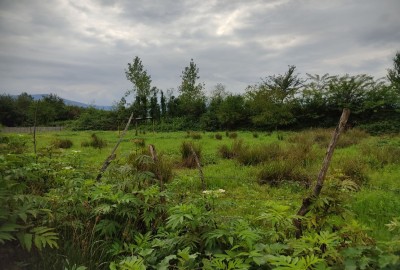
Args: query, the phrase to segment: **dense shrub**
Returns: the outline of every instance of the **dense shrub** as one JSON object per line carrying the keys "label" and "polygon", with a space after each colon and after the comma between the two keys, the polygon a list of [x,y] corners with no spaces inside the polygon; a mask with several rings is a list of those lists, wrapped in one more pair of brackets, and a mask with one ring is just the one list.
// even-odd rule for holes
{"label": "dense shrub", "polygon": [[59,148],[67,149],[72,147],[73,143],[71,140],[67,139],[57,139],[53,141],[52,144],[54,147]]}

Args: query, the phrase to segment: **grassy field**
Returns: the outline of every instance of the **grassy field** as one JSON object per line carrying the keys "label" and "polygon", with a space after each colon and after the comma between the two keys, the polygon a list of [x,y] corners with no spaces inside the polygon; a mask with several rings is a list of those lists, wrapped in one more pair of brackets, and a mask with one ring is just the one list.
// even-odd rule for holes
{"label": "grassy field", "polygon": [[[103,177],[104,181],[110,181],[117,170],[147,151],[148,144],[154,145],[158,153],[172,170],[172,177],[166,185],[169,206],[189,204],[198,198],[210,195],[210,203],[218,222],[225,223],[239,219],[244,220],[261,231],[271,219],[271,210],[290,216],[295,214],[315,182],[333,130],[314,129],[301,132],[275,132],[271,133],[259,132],[180,132],[158,133],[149,132],[136,135],[134,131],[128,131],[116,153],[116,158]],[[388,230],[387,224],[400,215],[400,135],[371,136],[360,130],[350,130],[341,137],[333,157],[321,198],[319,208],[315,210],[316,220],[306,221],[312,226],[322,228],[325,221],[343,228],[347,222],[353,234],[365,233],[363,240],[372,238],[376,241],[389,241],[396,237],[395,233]],[[119,133],[109,131],[83,132],[63,131],[61,132],[37,133],[37,149],[39,163],[42,159],[51,164],[52,160],[58,160],[60,171],[80,171],[79,178],[85,178],[82,185],[91,185],[102,165],[119,139]],[[195,148],[201,149],[201,162],[207,189],[210,193],[203,193],[199,172],[196,168],[188,168],[184,166],[181,150],[182,142],[191,142]],[[5,135],[26,142],[24,154],[33,155],[32,135],[24,134]],[[97,138],[107,143],[102,148],[82,147],[90,142],[95,132]],[[66,149],[53,147],[59,140],[71,140],[72,146]],[[280,220],[274,223],[276,228],[289,225]],[[80,263],[94,269],[90,264],[81,261]],[[67,181],[55,180],[66,186]],[[277,242],[282,237],[277,234]]]}
{"label": "grassy field", "polygon": [[[213,190],[222,189],[226,190],[222,201],[225,214],[229,216],[241,216],[251,218],[260,214],[263,210],[263,206],[271,201],[290,206],[294,213],[300,207],[301,201],[309,190],[303,185],[288,179],[278,186],[258,185],[257,175],[263,164],[259,164],[255,166],[244,166],[234,159],[222,159],[218,153],[218,149],[223,145],[231,146],[235,139],[230,138],[223,132],[212,132],[196,133],[202,138],[194,139],[186,132],[155,133],[151,132],[143,133],[136,136],[134,131],[129,131],[124,138],[117,151],[117,159],[123,159],[133,152],[140,153],[142,148],[133,142],[138,138],[143,139],[147,145],[152,143],[159,153],[164,154],[173,164],[174,177],[169,186],[177,192],[182,194],[201,193],[201,185],[198,170],[181,167],[181,157],[180,148],[183,141],[192,141],[202,149],[202,162],[207,189]],[[354,194],[354,198],[348,202],[357,219],[371,229],[371,235],[383,240],[390,239],[390,234],[385,226],[392,218],[400,215],[400,168],[399,157],[389,164],[380,164],[379,157],[367,156],[365,151],[376,151],[382,155],[388,154],[379,152],[389,145],[400,150],[400,136],[370,136],[361,132],[350,132],[342,136],[341,142],[335,152],[328,177],[338,171],[353,166],[347,170],[353,171],[356,182],[361,176],[360,190]],[[95,172],[99,169],[119,139],[119,132],[106,131],[86,132],[65,131],[61,132],[39,133],[37,137],[38,148],[41,152],[56,139],[70,139],[74,145],[69,149],[60,149],[61,154],[68,156],[71,152],[78,156],[78,161]],[[259,132],[235,132],[237,136],[236,140],[241,140],[251,147],[258,147],[274,143],[278,143],[292,151],[296,151],[296,145],[309,142],[309,138],[298,138],[312,136],[309,131],[304,133],[286,132],[263,133]],[[317,130],[325,141],[323,145],[313,144],[313,165],[306,167],[315,181],[326,150],[326,141],[333,130]],[[83,142],[88,141],[93,133],[107,142],[107,146],[101,149],[81,146]],[[215,139],[216,134],[222,135],[222,140]],[[30,137],[28,134],[19,136]]]}

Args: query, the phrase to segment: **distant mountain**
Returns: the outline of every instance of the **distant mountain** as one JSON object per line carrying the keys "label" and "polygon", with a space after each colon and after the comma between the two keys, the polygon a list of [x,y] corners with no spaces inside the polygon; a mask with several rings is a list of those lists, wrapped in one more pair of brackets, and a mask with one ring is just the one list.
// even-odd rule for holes
{"label": "distant mountain", "polygon": [[[112,106],[105,106],[95,105],[91,105],[84,103],[70,100],[59,97],[64,101],[64,103],[67,105],[80,107],[85,108],[93,107],[97,109],[105,110],[110,111],[108,110],[112,110]],[[39,100],[46,96],[48,96],[48,94],[37,94],[33,95],[30,96],[32,96],[34,100]]]}

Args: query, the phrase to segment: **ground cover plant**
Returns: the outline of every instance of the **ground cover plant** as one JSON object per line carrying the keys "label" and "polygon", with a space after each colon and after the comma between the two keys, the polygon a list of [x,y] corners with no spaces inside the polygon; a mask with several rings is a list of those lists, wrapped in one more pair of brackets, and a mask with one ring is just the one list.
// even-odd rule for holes
{"label": "ground cover plant", "polygon": [[[5,268],[29,269],[398,269],[400,250],[400,184],[399,135],[373,136],[358,130],[350,130],[343,135],[334,155],[321,196],[316,198],[310,213],[302,218],[304,235],[296,239],[293,218],[316,179],[332,130],[314,129],[301,132],[282,131],[269,133],[236,131],[220,137],[221,132],[192,133],[180,132],[159,133],[149,132],[136,136],[134,131],[128,131],[107,171],[99,181],[95,180],[103,162],[119,139],[117,131],[96,131],[96,141],[102,140],[102,147],[83,147],[81,143],[93,141],[93,132],[68,131],[37,134],[37,154],[33,152],[32,136],[28,134],[0,135],[0,260]],[[204,191],[197,166],[192,163],[191,148],[198,153],[206,186]],[[59,148],[53,142],[66,140],[72,141],[70,148]],[[157,150],[156,158],[148,149],[151,144]],[[182,166],[189,161],[192,166]]]}

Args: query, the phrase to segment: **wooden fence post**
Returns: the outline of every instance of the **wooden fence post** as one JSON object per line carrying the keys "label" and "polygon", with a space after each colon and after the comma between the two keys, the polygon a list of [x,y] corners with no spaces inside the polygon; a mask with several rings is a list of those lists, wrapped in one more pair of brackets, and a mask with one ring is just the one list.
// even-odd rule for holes
{"label": "wooden fence post", "polygon": [[133,116],[133,113],[131,113],[130,117],[122,134],[119,139],[117,143],[114,147],[111,153],[107,158],[103,164],[98,175],[97,174],[96,180],[98,181],[101,179],[102,175],[105,171],[111,162],[115,157],[115,152],[121,142],[127,131]]}
{"label": "wooden fence post", "polygon": [[[315,199],[318,197],[322,189],[327,171],[336,145],[340,135],[343,131],[345,127],[350,114],[350,109],[344,108],[337,127],[334,132],[326,153],[321,169],[318,176],[317,182],[313,190],[312,194],[303,200],[302,205],[298,212],[297,211],[297,216],[304,216],[310,211],[310,207]],[[300,238],[302,235],[302,224],[300,218],[293,219],[293,223],[296,228],[296,238]]]}

